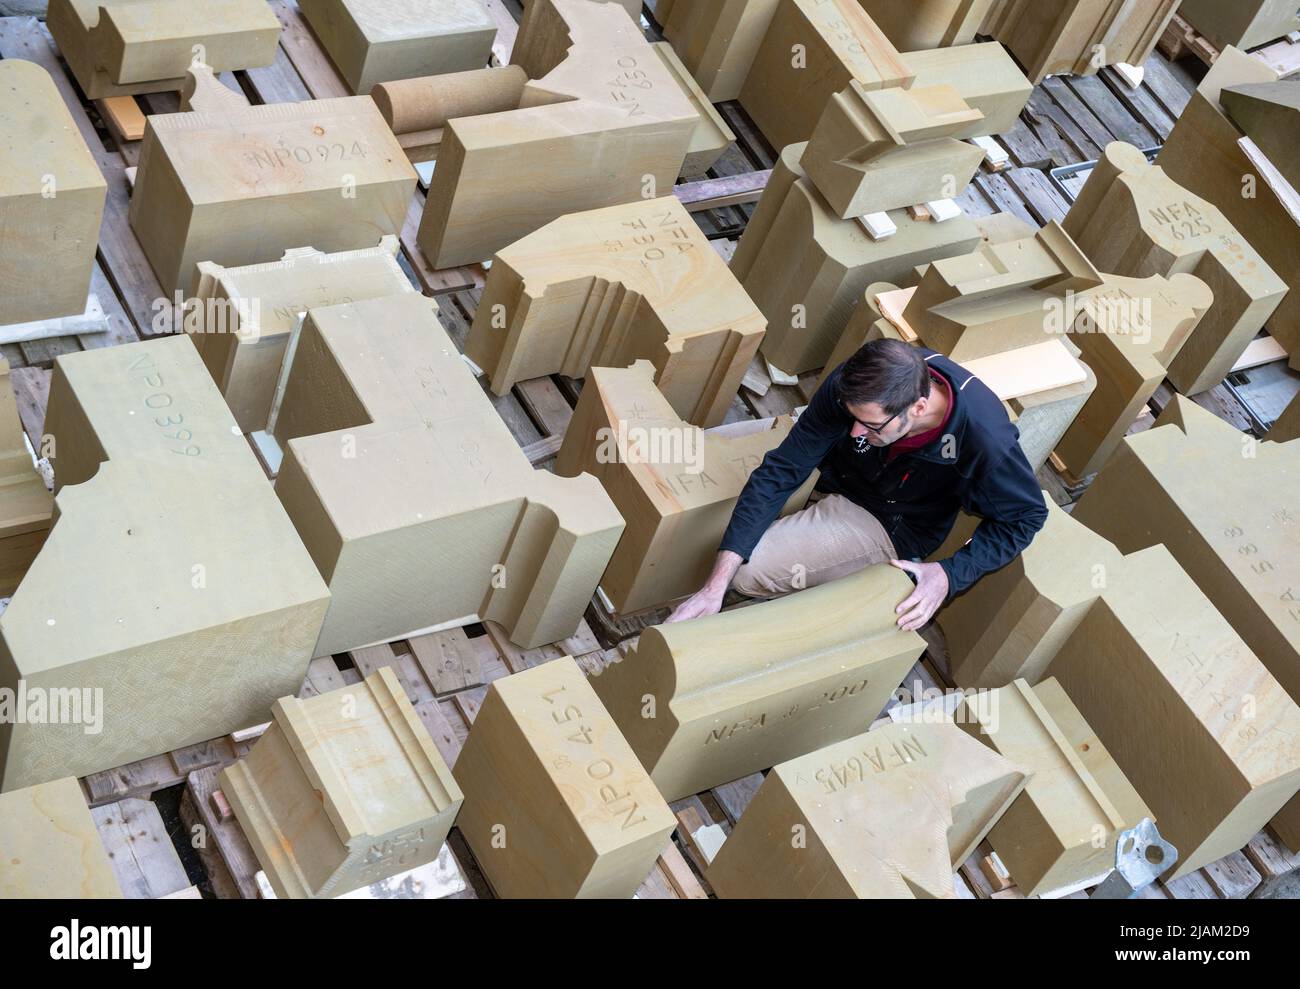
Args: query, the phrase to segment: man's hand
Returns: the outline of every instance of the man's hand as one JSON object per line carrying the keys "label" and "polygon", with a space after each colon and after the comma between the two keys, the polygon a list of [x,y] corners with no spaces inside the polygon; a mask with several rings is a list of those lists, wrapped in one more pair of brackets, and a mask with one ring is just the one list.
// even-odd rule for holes
{"label": "man's hand", "polygon": [[895,609],[900,616],[897,623],[902,630],[914,631],[925,625],[947,598],[949,583],[945,570],[937,563],[914,563],[907,561],[891,560],[891,565],[915,575],[916,586],[912,594]]}
{"label": "man's hand", "polygon": [[679,622],[707,615],[715,614],[720,611],[725,594],[725,588],[717,590],[707,585],[676,607],[664,622],[668,623]]}
{"label": "man's hand", "polygon": [[742,563],[742,558],[734,552],[724,550],[719,552],[709,579],[700,590],[680,604],[666,619],[666,623],[678,622],[720,612],[727,589]]}

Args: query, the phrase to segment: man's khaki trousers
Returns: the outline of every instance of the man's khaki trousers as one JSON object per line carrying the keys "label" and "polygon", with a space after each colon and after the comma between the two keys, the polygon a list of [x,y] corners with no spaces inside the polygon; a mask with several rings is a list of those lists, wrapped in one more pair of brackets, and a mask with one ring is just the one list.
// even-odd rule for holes
{"label": "man's khaki trousers", "polygon": [[824,497],[800,511],[778,519],[765,533],[753,551],[748,562],[739,569],[732,583],[733,588],[748,597],[769,598],[828,582],[876,564],[885,563],[896,558],[892,541],[881,524],[871,513],[842,496],[832,494]]}

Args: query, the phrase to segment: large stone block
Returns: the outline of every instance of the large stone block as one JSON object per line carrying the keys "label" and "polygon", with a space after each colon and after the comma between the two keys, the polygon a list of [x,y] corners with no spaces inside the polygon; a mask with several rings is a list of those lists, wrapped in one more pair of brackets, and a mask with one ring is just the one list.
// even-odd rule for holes
{"label": "large stone block", "polygon": [[978,227],[964,215],[941,223],[913,219],[905,208],[888,213],[898,232],[885,239],[874,241],[857,221],[841,219],[807,177],[800,162],[806,145],[796,144],[785,148],[731,261],[731,270],[766,318],[769,326],[761,348],[764,357],[779,369],[795,375],[825,366],[866,288],[874,282],[910,283],[918,266],[940,259],[966,254],[982,243]]}
{"label": "large stone block", "polygon": [[354,94],[365,95],[378,83],[481,68],[488,63],[497,29],[482,0],[300,0],[298,7]]}
{"label": "large stone block", "polygon": [[1048,667],[1153,812],[1163,836],[1178,848],[1181,855],[1171,878],[1178,878],[1243,847],[1300,789],[1300,708],[1163,545],[1156,545],[1128,556],[1119,572],[1106,574],[1106,591],[1088,611]]}
{"label": "large stone block", "polygon": [[361,682],[304,700],[284,696],[273,707],[273,722],[244,758],[222,771],[219,782],[278,897],[284,898],[334,897],[436,860],[464,797],[392,670],[384,667]]}
{"label": "large stone block", "polygon": [[165,292],[191,292],[197,281],[197,264],[206,261],[229,267],[278,261],[286,250],[309,245],[325,253],[373,247],[379,237],[400,232],[418,178],[371,98],[353,97],[230,109],[226,112],[165,114],[149,116],[130,213],[131,224]]}
{"label": "large stone block", "polygon": [[81,722],[0,724],[5,790],[104,770],[266,721],[272,702],[299,689],[327,607],[329,593],[188,337],[183,335],[65,355],[55,361],[45,428],[53,442],[57,518],[48,538],[0,620],[0,685],[12,689],[64,690],[96,706],[102,718],[97,728],[83,715]]}
{"label": "large stone block", "polygon": [[979,31],[1003,43],[1015,56],[1035,85],[1051,74],[1092,75],[1105,65],[1120,63],[1143,65],[1178,8],[1179,0],[1132,0],[1118,4],[1110,0],[996,0]]}
{"label": "large stone block", "polygon": [[1191,395],[1219,384],[1287,293],[1287,286],[1234,227],[1219,208],[1178,185],[1133,146],[1115,142],[1108,146],[1063,222],[1064,229],[1099,269],[1125,276],[1187,272],[1200,278],[1213,290],[1214,302],[1168,366],[1168,377],[1181,392]]}
{"label": "large stone block", "polygon": [[1293,80],[1279,80],[1265,83],[1245,83],[1226,87],[1221,90],[1222,105],[1231,119],[1256,145],[1293,188],[1300,188],[1300,86]]}
{"label": "large stone block", "polygon": [[192,310],[185,315],[185,327],[244,433],[266,428],[288,340],[299,313],[315,308],[416,291],[396,260],[398,237],[386,234],[377,247],[327,254],[310,247],[290,249],[279,261],[229,268],[208,261],[198,264],[199,281]]}
{"label": "large stone block", "polygon": [[659,0],[655,12],[665,36],[713,103],[737,99],[780,0],[674,0],[666,11],[667,0]]}
{"label": "large stone block", "polygon": [[419,245],[436,269],[480,261],[566,214],[644,200],[648,189],[668,192],[680,173],[700,117],[635,22],[616,4],[574,0],[532,0],[526,9],[511,59],[529,75],[518,108],[447,120],[418,236]]}
{"label": "large stone block", "polygon": [[85,310],[107,188],[106,183],[49,74],[37,64],[17,59],[0,60],[0,231],[0,326],[81,314]]}
{"label": "large stone block", "polygon": [[[1300,441],[1255,441],[1190,401],[1177,397],[1159,418],[1155,428],[1125,439],[1076,509],[1075,517],[1129,553],[1162,543],[1292,698],[1300,697]],[[1278,825],[1295,847],[1300,844],[1300,802],[1296,800]]]}
{"label": "large stone block", "polygon": [[65,777],[0,795],[0,859],[5,865],[0,871],[0,899],[121,899],[122,893],[79,784],[75,777]]}
{"label": "large stone block", "polygon": [[[762,458],[788,435],[793,424],[791,416],[733,424],[705,432],[680,420],[654,382],[654,366],[643,359],[627,369],[591,368],[556,461],[555,473],[568,478],[588,473],[598,478],[628,525],[601,580],[601,589],[621,615],[684,598],[702,586],[711,569],[737,497]],[[786,501],[785,513],[803,508],[815,480],[811,478]]]}
{"label": "large stone block", "polygon": [[466,796],[457,825],[497,895],[509,898],[630,898],[646,877],[675,827],[674,816],[573,659],[566,656],[494,682],[489,689],[455,767],[455,776]]}
{"label": "large stone block", "polygon": [[706,428],[721,423],[760,344],[765,320],[680,202],[671,196],[563,216],[497,253],[466,344],[466,355],[487,372],[493,392],[504,395],[518,381],[557,372],[580,378],[593,366],[624,367],[643,357],[655,365],[657,385],[681,419]]}
{"label": "large stone block", "polygon": [[717,895],[728,898],[954,898],[953,872],[973,851],[1026,784],[1026,773],[952,724],[893,723],[782,764],[772,770],[712,862],[707,876]]}
{"label": "large stone block", "polygon": [[995,691],[966,695],[956,711],[955,722],[1030,775],[1025,788],[989,832],[987,839],[1024,896],[1034,896],[1099,880],[1114,867],[1118,835],[1152,814],[1055,679],[1049,678],[1032,689],[1021,679]]}
{"label": "large stone block", "polygon": [[914,0],[903,5],[894,0],[859,0],[865,11],[899,49],[909,51],[970,44],[995,0]]}
{"label": "large stone block", "polygon": [[765,769],[852,736],[878,717],[925,647],[917,634],[898,630],[895,608],[912,591],[908,578],[897,569],[884,564],[784,598],[689,621],[645,628],[634,651],[593,678],[592,685],[665,798],[676,800]]}
{"label": "large stone block", "polygon": [[953,137],[979,123],[983,115],[969,106],[951,85],[867,91],[855,79],[843,92],[832,95],[818,121],[801,161],[806,173],[839,217],[847,219],[956,196],[970,181],[985,156],[981,148]]}
{"label": "large stone block", "polygon": [[275,61],[281,25],[266,0],[206,0],[198,4],[185,0],[50,0],[47,25],[87,98],[180,90],[188,67],[196,57],[217,72],[270,66]]}
{"label": "large stone block", "polygon": [[1244,0],[1226,4],[1219,0],[1183,0],[1178,12],[1218,49],[1222,50],[1230,45],[1243,50],[1250,49],[1300,30],[1300,11],[1292,0]]}
{"label": "large stone block", "polygon": [[1156,162],[1174,182],[1218,207],[1230,223],[1271,268],[1292,286],[1267,323],[1269,331],[1289,353],[1291,366],[1300,369],[1300,291],[1295,291],[1293,274],[1300,251],[1300,212],[1296,209],[1293,190],[1264,152],[1240,130],[1221,102],[1223,90],[1249,84],[1266,84],[1278,81],[1278,73],[1262,61],[1232,47],[1223,50],[1180,115]]}
{"label": "large stone block", "polygon": [[562,478],[533,468],[439,323],[434,301],[413,293],[311,310],[300,334],[274,432],[285,453],[275,489],[333,594],[315,654],[327,654],[388,640],[469,616],[500,622],[521,646],[532,648],[573,634],[623,529],[624,522],[595,477]]}

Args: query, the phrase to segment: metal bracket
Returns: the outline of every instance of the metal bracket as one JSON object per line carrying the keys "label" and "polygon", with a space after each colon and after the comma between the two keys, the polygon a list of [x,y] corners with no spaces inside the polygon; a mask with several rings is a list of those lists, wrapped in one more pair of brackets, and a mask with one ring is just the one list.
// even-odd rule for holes
{"label": "metal bracket", "polygon": [[1114,872],[1092,892],[1091,899],[1119,899],[1132,898],[1174,866],[1179,856],[1177,848],[1163,839],[1151,818],[1144,818],[1136,827],[1121,832],[1117,839]]}

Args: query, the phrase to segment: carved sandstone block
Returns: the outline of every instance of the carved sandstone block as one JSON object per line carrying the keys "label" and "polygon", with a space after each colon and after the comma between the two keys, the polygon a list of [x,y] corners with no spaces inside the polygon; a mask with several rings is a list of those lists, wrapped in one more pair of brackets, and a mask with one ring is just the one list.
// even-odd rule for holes
{"label": "carved sandstone block", "polygon": [[913,0],[905,5],[892,0],[859,0],[864,9],[897,47],[905,51],[967,45],[971,43],[994,0]]}
{"label": "carved sandstone block", "polygon": [[1030,778],[1025,788],[989,832],[987,839],[1025,896],[1034,896],[1101,878],[1114,867],[1117,835],[1152,814],[1055,679],[1049,678],[1032,689],[1021,679],[993,692],[966,695],[960,704],[955,719],[965,730],[1023,769]]}
{"label": "carved sandstone block", "polygon": [[728,898],[954,898],[952,872],[974,849],[1024,787],[1027,773],[953,725],[893,723],[774,767],[713,861],[707,876],[717,895]]}
{"label": "carved sandstone block", "polygon": [[532,0],[526,10],[511,57],[529,76],[518,108],[448,120],[417,241],[434,267],[441,268],[485,260],[509,244],[566,215],[644,199],[649,180],[659,192],[669,191],[680,173],[700,116],[639,28],[619,5],[581,0]]}
{"label": "carved sandstone block", "polygon": [[1242,847],[1300,788],[1300,708],[1162,544],[1129,555],[1118,574],[1107,574],[1107,591],[1088,611],[1048,667],[1153,812],[1163,836],[1181,850],[1173,878],[1181,877]]}
{"label": "carved sandstone block", "polygon": [[[1125,439],[1078,506],[1076,517],[1129,552],[1163,543],[1292,698],[1300,699],[1300,506],[1300,441],[1256,442],[1188,400],[1177,396],[1157,421],[1157,428]],[[1294,846],[1300,843],[1300,801],[1293,800],[1275,825]]]}
{"label": "carved sandstone block", "polygon": [[913,219],[905,208],[889,212],[898,232],[880,241],[873,240],[857,221],[841,219],[817,190],[799,163],[806,146],[798,143],[784,149],[731,262],[731,270],[767,320],[768,329],[761,348],[765,358],[781,370],[795,375],[825,366],[867,285],[880,281],[907,284],[917,266],[942,258],[966,254],[981,243],[980,232],[965,215],[942,223]]}
{"label": "carved sandstone block", "polygon": [[[1247,84],[1275,83],[1279,74],[1261,60],[1230,47],[1222,51],[1185,108],[1156,161],[1174,182],[1219,207],[1229,222],[1272,269],[1294,286],[1295,259],[1300,253],[1300,209],[1295,202],[1294,191],[1279,173],[1277,165],[1234,123],[1221,100],[1224,90]],[[1293,289],[1282,300],[1268,322],[1269,331],[1291,355],[1291,367],[1300,368],[1300,292]]]}
{"label": "carved sandstone block", "polygon": [[310,247],[290,249],[279,261],[229,268],[208,261],[198,264],[199,280],[192,312],[185,315],[185,326],[244,433],[265,429],[287,344],[298,314],[309,309],[415,291],[396,259],[398,237],[386,234],[377,247],[327,254]]}
{"label": "carved sandstone block", "polygon": [[[789,416],[755,422],[741,434],[729,427],[707,432],[680,420],[653,381],[654,367],[643,359],[626,369],[591,368],[555,464],[555,473],[567,478],[587,473],[598,478],[628,525],[601,580],[601,589],[620,614],[635,612],[695,593],[708,576],[737,497],[765,454],[787,436],[794,422]],[[803,508],[813,484],[812,477],[786,501],[786,512]]]}
{"label": "carved sandstone block", "polygon": [[1300,10],[1289,0],[1243,0],[1237,3],[1225,4],[1216,0],[1183,0],[1178,12],[1220,51],[1230,45],[1243,50],[1250,49],[1300,30]]}
{"label": "carved sandstone block", "polygon": [[712,103],[737,99],[780,0],[675,0],[665,12],[665,0],[660,0],[655,13],[666,37]]}
{"label": "carved sandstone block", "polygon": [[847,219],[956,196],[967,186],[984,157],[982,149],[952,137],[982,119],[982,113],[971,109],[952,86],[895,88],[867,92],[855,79],[845,90],[832,96],[822,113],[801,160],[805,172],[839,217]]}
{"label": "carved sandstone block", "polygon": [[299,338],[274,433],[285,453],[275,489],[333,594],[315,655],[336,653],[474,615],[501,623],[519,645],[529,649],[573,634],[623,529],[622,519],[595,477],[562,478],[533,468],[438,321],[435,302],[411,292],[310,311]]}
{"label": "carved sandstone block", "polygon": [[85,310],[107,185],[49,74],[37,64],[16,59],[0,60],[0,231],[0,326],[80,314]]}
{"label": "carved sandstone block", "polygon": [[655,365],[657,385],[681,419],[705,427],[720,424],[762,339],[764,319],[679,201],[669,196],[563,216],[497,253],[466,344],[466,355],[487,372],[493,392],[504,395],[517,381],[557,372],[580,378],[592,366],[623,367],[643,357]]}
{"label": "carved sandstone block", "polygon": [[894,567],[874,566],[842,579],[775,600],[685,622],[655,626],[644,631],[635,650],[590,681],[664,797],[673,801],[773,766],[852,736],[877,717],[925,648],[920,636],[897,629],[895,608],[910,592],[910,581]]}
{"label": "carved sandstone block", "polygon": [[1197,276],[1211,288],[1215,301],[1168,366],[1168,377],[1183,394],[1194,394],[1218,384],[1273,313],[1288,288],[1217,207],[1178,185],[1159,166],[1151,166],[1137,148],[1119,142],[1109,145],[1062,224],[1081,250],[1102,270],[1131,277],[1154,273],[1169,276],[1180,270]]}
{"label": "carved sandstone block", "polygon": [[121,899],[123,895],[80,786],[75,777],[64,777],[0,795],[0,877],[0,899]]}
{"label": "carved sandstone block", "polygon": [[83,714],[82,722],[0,724],[5,789],[104,770],[266,721],[272,702],[299,689],[330,596],[187,335],[69,354],[55,360],[45,430],[53,439],[57,520],[0,622],[0,684],[8,688],[70,689],[103,715],[98,732]]}
{"label": "carved sandstone block", "polygon": [[1118,5],[1110,0],[999,0],[987,15],[980,31],[1002,42],[1013,53],[1035,85],[1048,75],[1061,74],[1091,75],[1103,66],[1121,62],[1142,66],[1178,8],[1178,0],[1132,0]]}
{"label": "carved sandstone block", "polygon": [[644,880],[677,823],[670,810],[573,659],[566,656],[492,683],[455,767],[455,776],[466,796],[457,825],[497,895],[509,898],[629,898]]}
{"label": "carved sandstone block", "polygon": [[273,707],[273,722],[245,757],[223,771],[219,782],[279,898],[335,897],[435,860],[464,798],[459,787],[391,669],[382,668],[361,682],[304,700],[290,696],[279,699]]}
{"label": "carved sandstone block", "polygon": [[220,113],[185,113],[154,115],[148,121],[130,213],[132,226],[165,292],[191,292],[197,280],[196,264],[206,261],[233,267],[277,261],[287,249],[309,245],[325,253],[373,247],[379,237],[400,232],[418,178],[371,98],[356,97],[248,107]]}
{"label": "carved sandstone block", "polygon": [[186,69],[196,57],[217,72],[271,66],[275,59],[281,27],[277,17],[265,0],[205,0],[201,4],[182,0],[50,0],[47,26],[88,99],[181,89]]}
{"label": "carved sandstone block", "polygon": [[300,0],[298,7],[354,94],[366,95],[378,83],[481,68],[487,64],[497,29],[482,0]]}

